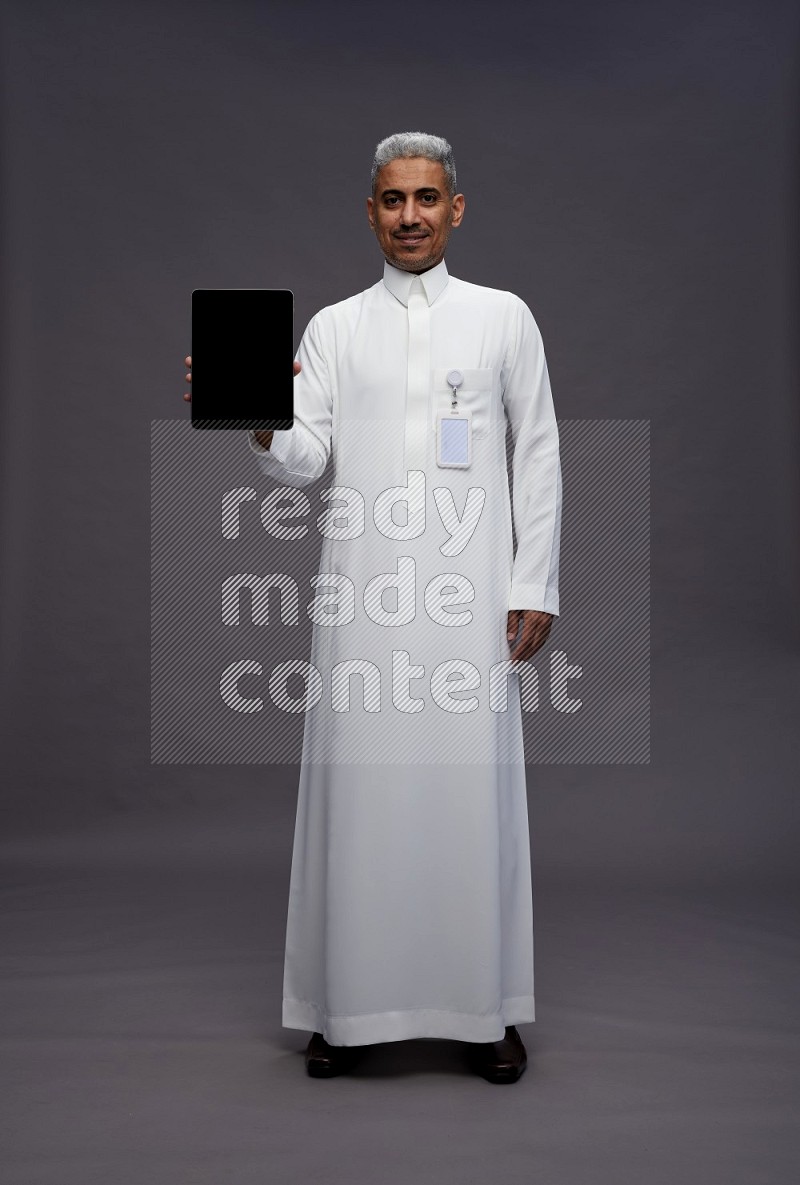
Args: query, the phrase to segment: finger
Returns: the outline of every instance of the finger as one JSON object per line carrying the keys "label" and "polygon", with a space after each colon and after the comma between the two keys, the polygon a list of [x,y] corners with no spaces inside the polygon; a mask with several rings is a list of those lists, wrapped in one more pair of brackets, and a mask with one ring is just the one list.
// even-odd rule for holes
{"label": "finger", "polygon": [[522,634],[512,655],[513,661],[525,661],[538,649],[540,644],[539,637],[542,627],[542,621],[533,614],[524,614]]}
{"label": "finger", "polygon": [[521,658],[525,660],[532,657],[546,642],[550,632],[551,626],[551,622],[544,622],[540,620],[536,624],[531,636],[525,648]]}
{"label": "finger", "polygon": [[521,610],[513,610],[515,634],[519,629],[519,642],[522,643],[530,634],[534,619],[527,611]]}
{"label": "finger", "polygon": [[190,392],[185,392],[183,396],[184,401],[190,402],[191,400],[191,396]]}
{"label": "finger", "polygon": [[526,661],[531,658],[537,647],[531,643],[521,642],[519,646],[512,657],[512,661],[519,662]]}
{"label": "finger", "polygon": [[187,367],[190,367],[192,364],[192,360],[191,356],[186,356],[184,360]]}
{"label": "finger", "polygon": [[301,365],[298,361],[294,361],[293,366],[293,371],[294,375],[300,374],[301,369]]}
{"label": "finger", "polygon": [[519,661],[524,658],[527,652],[527,646],[524,633],[520,635],[520,636],[515,645],[511,651],[511,657],[512,661]]}

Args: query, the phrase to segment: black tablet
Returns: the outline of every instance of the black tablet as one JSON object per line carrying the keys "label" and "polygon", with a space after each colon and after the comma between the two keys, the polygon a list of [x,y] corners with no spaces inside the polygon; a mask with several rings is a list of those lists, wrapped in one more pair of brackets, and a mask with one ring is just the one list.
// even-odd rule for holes
{"label": "black tablet", "polygon": [[194,428],[287,429],[293,427],[293,323],[294,301],[291,289],[197,289],[192,292],[191,369],[191,423]]}

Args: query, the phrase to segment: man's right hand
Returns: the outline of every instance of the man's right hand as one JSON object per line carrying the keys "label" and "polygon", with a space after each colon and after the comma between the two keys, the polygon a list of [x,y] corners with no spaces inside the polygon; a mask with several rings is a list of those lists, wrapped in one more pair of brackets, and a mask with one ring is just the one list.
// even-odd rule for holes
{"label": "man's right hand", "polygon": [[[273,435],[273,430],[256,430],[254,434],[258,442],[262,447],[269,449]],[[184,361],[187,368],[186,381],[191,384],[191,370],[192,360],[191,356],[186,356]],[[293,372],[295,376],[301,372],[301,366],[299,362],[293,361]],[[191,402],[191,391],[186,391],[183,397],[185,402]]]}

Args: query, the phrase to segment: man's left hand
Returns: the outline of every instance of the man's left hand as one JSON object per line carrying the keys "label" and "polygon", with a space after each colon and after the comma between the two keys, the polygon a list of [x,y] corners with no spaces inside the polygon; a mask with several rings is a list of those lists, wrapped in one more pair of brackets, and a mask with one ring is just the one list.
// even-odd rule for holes
{"label": "man's left hand", "polygon": [[510,644],[516,636],[521,618],[522,626],[517,643],[510,655],[512,662],[528,660],[547,641],[552,625],[553,615],[538,610],[509,610],[507,622],[507,637]]}

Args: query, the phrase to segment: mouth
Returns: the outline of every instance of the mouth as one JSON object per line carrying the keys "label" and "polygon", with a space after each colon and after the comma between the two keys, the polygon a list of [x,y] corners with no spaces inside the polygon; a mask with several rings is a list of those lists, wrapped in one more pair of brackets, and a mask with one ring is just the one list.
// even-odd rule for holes
{"label": "mouth", "polygon": [[426,234],[415,234],[413,235],[397,235],[396,237],[402,242],[408,245],[414,245],[421,242],[428,237]]}

